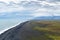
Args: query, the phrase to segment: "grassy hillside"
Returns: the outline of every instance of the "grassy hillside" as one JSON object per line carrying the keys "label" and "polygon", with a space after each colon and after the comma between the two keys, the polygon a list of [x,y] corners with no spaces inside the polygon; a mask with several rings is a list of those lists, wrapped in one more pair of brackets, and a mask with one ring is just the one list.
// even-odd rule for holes
{"label": "grassy hillside", "polygon": [[49,20],[49,21],[44,20],[46,21],[38,21],[34,20],[36,21],[32,20],[34,21],[29,21],[22,23],[11,29],[7,31],[0,35],[0,40],[60,40],[60,21],[55,20],[54,22],[54,20],[52,21]]}
{"label": "grassy hillside", "polygon": [[36,31],[39,31],[40,33],[39,37],[38,35],[36,36],[32,35],[30,39],[31,40],[60,40],[60,21],[38,21],[36,22],[37,21],[31,23],[33,28],[32,29]]}

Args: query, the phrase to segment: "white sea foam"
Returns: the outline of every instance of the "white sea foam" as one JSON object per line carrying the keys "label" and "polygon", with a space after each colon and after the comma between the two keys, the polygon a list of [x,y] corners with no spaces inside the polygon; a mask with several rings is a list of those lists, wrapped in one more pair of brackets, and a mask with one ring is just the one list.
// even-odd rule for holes
{"label": "white sea foam", "polygon": [[11,27],[7,28],[4,30],[0,31],[0,35],[1,34],[10,29],[14,27],[15,27],[21,23],[26,22],[24,21],[29,21],[27,20],[20,22]]}
{"label": "white sea foam", "polygon": [[7,28],[4,30],[0,31],[0,35],[1,34],[9,29],[10,29],[20,24],[22,22],[19,22],[19,23],[11,27]]}
{"label": "white sea foam", "polygon": [[[7,28],[5,30],[0,31],[0,34],[2,34],[4,32],[16,26],[23,22],[22,22],[17,23],[17,24],[11,27]],[[23,21],[24,22],[24,21]]]}

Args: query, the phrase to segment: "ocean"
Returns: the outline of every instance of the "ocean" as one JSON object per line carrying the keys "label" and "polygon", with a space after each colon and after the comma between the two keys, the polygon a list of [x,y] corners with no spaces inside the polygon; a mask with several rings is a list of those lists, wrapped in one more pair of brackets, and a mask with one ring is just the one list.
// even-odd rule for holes
{"label": "ocean", "polygon": [[0,19],[0,33],[7,29],[12,28],[12,27],[18,25],[16,24],[21,23],[27,20],[15,19]]}

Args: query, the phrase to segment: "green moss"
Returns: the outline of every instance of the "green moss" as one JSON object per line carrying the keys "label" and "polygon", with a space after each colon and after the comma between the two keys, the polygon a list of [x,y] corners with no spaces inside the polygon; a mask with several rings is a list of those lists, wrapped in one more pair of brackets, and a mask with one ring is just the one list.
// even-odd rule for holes
{"label": "green moss", "polygon": [[24,39],[29,40],[54,40],[54,39],[46,34],[42,34],[44,35],[35,36],[31,35],[33,36],[28,36]]}
{"label": "green moss", "polygon": [[[60,21],[59,22],[58,21],[49,21],[47,22],[47,21],[44,21],[44,22],[39,22],[40,24],[42,23],[42,24],[50,24],[45,27],[42,27],[37,25],[36,26],[34,26],[33,30],[37,30],[37,31],[43,32],[45,34],[41,35],[41,37],[38,37],[41,38],[40,40],[60,40]],[[42,37],[43,36],[43,37]]]}

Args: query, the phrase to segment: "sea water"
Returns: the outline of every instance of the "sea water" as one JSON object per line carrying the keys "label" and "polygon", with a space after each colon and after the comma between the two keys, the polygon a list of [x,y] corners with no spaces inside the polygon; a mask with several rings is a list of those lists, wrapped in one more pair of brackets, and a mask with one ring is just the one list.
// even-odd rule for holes
{"label": "sea water", "polygon": [[0,33],[7,29],[12,28],[12,26],[14,26],[18,24],[19,23],[21,23],[27,20],[15,19],[0,19]]}

